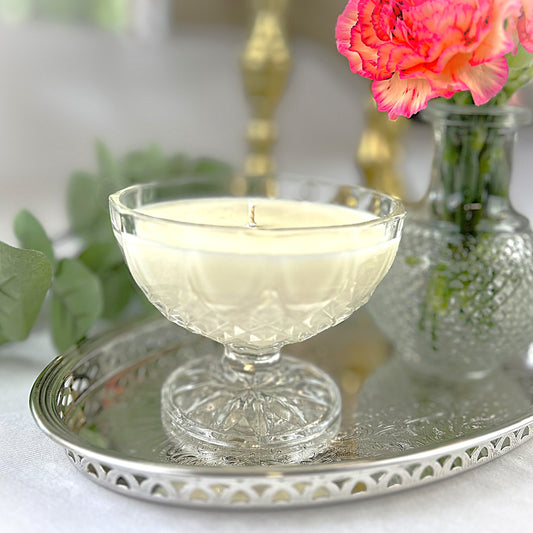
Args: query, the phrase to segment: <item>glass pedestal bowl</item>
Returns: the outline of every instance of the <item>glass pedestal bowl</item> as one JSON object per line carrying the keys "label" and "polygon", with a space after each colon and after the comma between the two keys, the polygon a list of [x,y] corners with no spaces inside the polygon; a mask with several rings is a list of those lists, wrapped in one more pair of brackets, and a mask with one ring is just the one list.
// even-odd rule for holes
{"label": "glass pedestal bowl", "polygon": [[[340,420],[340,394],[332,378],[307,361],[279,355],[283,345],[299,342],[343,321],[367,301],[392,264],[399,244],[405,209],[397,199],[364,188],[338,185],[299,177],[281,177],[275,193],[260,180],[248,180],[245,192],[240,181],[215,179],[191,179],[135,185],[110,196],[112,226],[134,280],[165,317],[179,325],[223,344],[225,348],[221,361],[207,354],[177,369],[164,383],[161,399],[162,424],[169,437],[214,462],[234,455],[254,463],[265,461],[299,461],[313,454],[337,434]],[[256,190],[269,190],[268,196],[260,193]]]}

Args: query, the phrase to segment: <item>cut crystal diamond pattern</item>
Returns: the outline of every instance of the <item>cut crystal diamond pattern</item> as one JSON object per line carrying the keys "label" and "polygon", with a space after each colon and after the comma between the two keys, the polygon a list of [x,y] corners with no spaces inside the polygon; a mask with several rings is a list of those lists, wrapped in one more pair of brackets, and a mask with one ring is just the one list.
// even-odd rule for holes
{"label": "cut crystal diamond pattern", "polygon": [[428,225],[412,217],[406,225],[397,257],[389,273],[378,288],[369,306],[379,325],[404,357],[422,371],[434,374],[456,376],[483,373],[502,363],[511,354],[524,353],[533,338],[533,244],[530,232],[507,232],[482,233],[464,238],[447,230],[447,226]]}
{"label": "cut crystal diamond pattern", "polygon": [[[198,452],[199,447],[218,453],[225,462],[224,454],[247,456],[249,461],[255,457],[261,460],[272,460],[288,454],[303,458],[316,452],[316,448],[332,439],[338,433],[340,417],[340,395],[336,386],[329,377],[313,365],[287,356],[266,371],[260,371],[251,375],[226,368],[223,361],[208,356],[193,361],[175,371],[165,382],[162,393],[162,406],[163,426],[168,435],[183,446]],[[214,447],[213,442],[224,448],[224,452]],[[211,462],[217,462],[214,452]]]}

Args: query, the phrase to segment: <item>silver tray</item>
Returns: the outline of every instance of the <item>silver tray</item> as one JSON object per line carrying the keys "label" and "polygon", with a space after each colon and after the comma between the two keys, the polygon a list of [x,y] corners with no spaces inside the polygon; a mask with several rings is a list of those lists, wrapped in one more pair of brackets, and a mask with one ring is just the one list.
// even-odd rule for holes
{"label": "silver tray", "polygon": [[358,313],[355,318],[302,344],[290,347],[290,352],[313,361],[335,377],[343,393],[343,421],[340,435],[327,449],[301,464],[277,465],[273,464],[241,465],[229,456],[224,466],[209,466],[199,457],[185,452],[163,435],[159,413],[161,383],[168,373],[190,358],[212,352],[221,353],[220,346],[160,319],[135,324],[80,345],[50,363],[34,384],[30,400],[32,412],[41,429],[64,448],[75,467],[92,480],[112,490],[143,499],[179,505],[248,508],[318,504],[361,499],[421,485],[456,474],[489,461],[515,448],[533,435],[533,371],[526,358],[515,358],[503,369],[483,380],[462,383],[430,382],[413,375],[397,360],[366,314]]}

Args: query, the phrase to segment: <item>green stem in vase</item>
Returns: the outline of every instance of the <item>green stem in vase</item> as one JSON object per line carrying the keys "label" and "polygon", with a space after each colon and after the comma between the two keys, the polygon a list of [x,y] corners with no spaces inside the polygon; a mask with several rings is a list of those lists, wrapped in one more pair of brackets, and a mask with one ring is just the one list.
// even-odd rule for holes
{"label": "green stem in vase", "polygon": [[[497,128],[491,122],[492,118],[481,114],[461,115],[461,107],[447,116],[447,123],[437,133],[441,142],[441,152],[436,155],[433,168],[434,180],[438,182],[439,191],[433,193],[431,208],[438,224],[448,223],[448,240],[439,252],[439,260],[431,272],[419,325],[420,329],[429,333],[435,350],[439,338],[439,317],[447,315],[451,299],[462,308],[466,307],[470,300],[469,287],[472,281],[471,262],[483,257],[488,239],[487,230],[492,221],[491,203],[507,204],[508,200],[508,187],[510,171],[505,142]],[[482,279],[487,286],[492,282],[491,273],[487,272]],[[463,317],[466,323],[472,319],[472,315],[465,313]],[[484,316],[483,320],[490,326],[491,316]]]}

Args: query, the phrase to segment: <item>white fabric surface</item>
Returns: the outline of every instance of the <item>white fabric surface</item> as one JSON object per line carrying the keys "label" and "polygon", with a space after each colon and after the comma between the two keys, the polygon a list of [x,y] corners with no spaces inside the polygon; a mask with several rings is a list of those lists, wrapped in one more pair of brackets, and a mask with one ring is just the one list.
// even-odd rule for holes
{"label": "white fabric surface", "polygon": [[[0,29],[0,181],[1,187],[0,240],[13,242],[10,225],[16,211],[25,206],[33,210],[53,236],[65,231],[64,196],[67,174],[74,168],[94,168],[93,139],[100,136],[116,153],[156,141],[167,149],[217,156],[237,164],[244,155],[243,134],[246,116],[236,59],[243,37],[235,32],[205,31],[180,35],[171,42],[149,45],[83,28],[58,28],[47,26],[31,26]],[[69,463],[62,449],[45,437],[34,424],[28,408],[28,393],[38,373],[56,355],[43,321],[27,342],[0,347],[0,532],[9,533],[72,531],[185,532],[350,532],[354,531],[395,532],[509,531],[529,528],[533,517],[533,441],[499,459],[451,479],[385,497],[334,506],[299,510],[252,512],[191,510],[141,502],[103,489],[79,474]],[[361,124],[365,84],[351,76],[343,61],[304,41],[295,44],[295,70],[280,112],[279,166],[281,170],[332,176],[335,180],[355,181],[352,156]],[[425,188],[431,152],[427,129],[415,125],[406,138],[406,170],[415,195]],[[528,129],[520,140],[513,192],[516,207],[531,218],[533,211],[531,201],[532,133]]]}

